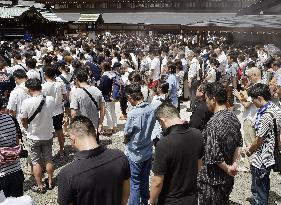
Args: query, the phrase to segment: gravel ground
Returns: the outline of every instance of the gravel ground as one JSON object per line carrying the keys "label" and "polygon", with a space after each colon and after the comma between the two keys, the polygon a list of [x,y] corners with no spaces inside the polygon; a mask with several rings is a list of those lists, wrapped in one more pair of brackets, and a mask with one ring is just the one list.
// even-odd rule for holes
{"label": "gravel ground", "polygon": [[[234,188],[231,194],[231,205],[247,205],[251,204],[250,202],[251,192],[250,188],[251,184],[251,177],[250,173],[239,172],[235,179],[235,183]],[[31,187],[35,184],[34,177],[25,174],[25,178],[24,189],[26,194],[30,195],[35,201],[36,205],[57,205],[57,187],[54,189],[44,194],[39,194],[31,192]],[[55,155],[58,151],[58,143],[55,138],[53,148],[53,152],[55,167],[55,175],[56,177],[62,167],[69,163],[73,160],[73,156],[75,152],[71,147],[69,139],[66,139],[66,157],[62,159]],[[273,172],[271,174],[271,178],[270,205],[281,205],[281,175]],[[125,121],[121,121],[117,123],[119,124],[120,131],[111,137],[107,137],[101,136],[101,140],[103,144],[107,145],[109,148],[113,148],[117,149],[124,150],[124,146],[122,142],[123,138],[123,129]],[[184,103],[182,107],[181,114],[182,118],[189,120],[190,113],[186,113],[185,110],[187,103]],[[24,162],[22,162],[24,173],[27,169]],[[119,106],[115,106],[119,116],[120,111]],[[242,116],[239,110],[237,113],[238,117]]]}

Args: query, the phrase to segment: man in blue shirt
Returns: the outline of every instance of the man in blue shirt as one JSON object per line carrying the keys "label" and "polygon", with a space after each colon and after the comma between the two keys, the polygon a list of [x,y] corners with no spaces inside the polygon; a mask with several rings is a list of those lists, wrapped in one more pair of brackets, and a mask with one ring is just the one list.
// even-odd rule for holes
{"label": "man in blue shirt", "polygon": [[177,94],[178,84],[176,74],[176,65],[173,63],[169,64],[168,63],[169,75],[168,73],[167,83],[169,83],[169,98],[172,104],[176,107],[178,107],[178,98]]}
{"label": "man in blue shirt", "polygon": [[143,96],[141,90],[141,86],[138,84],[132,84],[125,87],[126,97],[133,107],[133,109],[129,112],[124,132],[125,138],[125,153],[127,156],[129,161],[131,172],[129,205],[140,205],[140,203],[147,205],[149,197],[149,178],[151,166],[152,150],[153,143],[151,139],[151,135],[156,121],[155,116],[155,109],[150,105],[143,100]]}

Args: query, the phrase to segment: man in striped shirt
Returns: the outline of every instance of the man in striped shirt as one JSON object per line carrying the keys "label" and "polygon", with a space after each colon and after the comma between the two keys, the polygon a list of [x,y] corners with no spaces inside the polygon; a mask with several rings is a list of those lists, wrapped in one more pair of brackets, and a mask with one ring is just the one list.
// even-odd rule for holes
{"label": "man in striped shirt", "polygon": [[252,156],[251,168],[252,178],[252,185],[253,203],[254,205],[263,204],[268,204],[268,200],[270,187],[270,181],[269,176],[272,168],[275,163],[274,155],[275,141],[275,135],[277,134],[274,130],[274,117],[276,121],[277,130],[280,130],[281,120],[281,110],[275,105],[271,102],[271,95],[269,87],[267,85],[259,83],[255,85],[250,89],[249,94],[258,110],[256,117],[255,127],[256,133],[256,137],[250,146],[244,151],[248,156]]}
{"label": "man in striped shirt", "polygon": [[[4,190],[3,191],[6,197],[19,197],[23,195],[23,186],[24,176],[22,170],[21,171],[20,160],[18,159],[14,161],[0,166],[0,190]],[[4,114],[1,109],[3,104],[1,98],[0,99],[0,146],[1,148],[6,147],[13,147],[17,146],[18,142],[16,127],[16,125],[10,115]]]}

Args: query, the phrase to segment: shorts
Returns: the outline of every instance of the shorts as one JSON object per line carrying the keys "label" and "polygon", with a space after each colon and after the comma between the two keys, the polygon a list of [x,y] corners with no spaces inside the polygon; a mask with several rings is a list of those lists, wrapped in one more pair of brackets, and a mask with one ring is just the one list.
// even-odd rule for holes
{"label": "shorts", "polygon": [[63,123],[63,119],[64,115],[62,112],[61,114],[54,116],[53,117],[53,124],[55,131],[63,130],[62,129]]}
{"label": "shorts", "polygon": [[51,162],[52,160],[52,151],[53,139],[47,140],[37,140],[27,139],[28,146],[29,146],[31,161],[33,165],[38,164],[42,164],[46,162]]}

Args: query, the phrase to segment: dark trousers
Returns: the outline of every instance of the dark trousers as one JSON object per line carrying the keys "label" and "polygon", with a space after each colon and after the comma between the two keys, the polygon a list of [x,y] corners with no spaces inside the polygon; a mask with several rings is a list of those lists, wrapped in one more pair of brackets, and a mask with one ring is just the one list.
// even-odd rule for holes
{"label": "dark trousers", "polygon": [[260,168],[262,169],[259,169],[253,166],[251,166],[252,182],[251,190],[253,195],[253,205],[263,205],[268,204],[269,193],[270,189],[270,181],[269,174],[270,176],[271,167],[266,168],[264,165]]}
{"label": "dark trousers", "polygon": [[18,197],[23,196],[23,188],[24,176],[22,170],[21,170],[14,173],[7,175],[3,177],[0,177],[0,190],[4,190],[3,191],[6,197]]}
{"label": "dark trousers", "polygon": [[120,99],[120,106],[122,114],[125,116],[127,115],[127,98],[124,96],[123,95]]}
{"label": "dark trousers", "polygon": [[226,188],[226,186],[225,185],[221,185],[213,186],[209,184],[203,183],[199,183],[198,189],[199,199],[199,205],[229,205],[229,198],[231,191],[230,187]]}
{"label": "dark trousers", "polygon": [[190,99],[190,107],[193,111],[195,109],[196,97],[196,92],[199,86],[200,85],[192,85],[190,90],[191,94]]}

